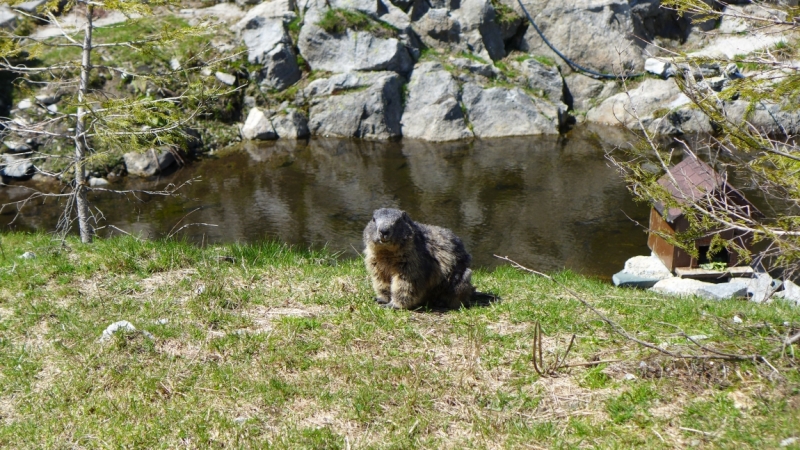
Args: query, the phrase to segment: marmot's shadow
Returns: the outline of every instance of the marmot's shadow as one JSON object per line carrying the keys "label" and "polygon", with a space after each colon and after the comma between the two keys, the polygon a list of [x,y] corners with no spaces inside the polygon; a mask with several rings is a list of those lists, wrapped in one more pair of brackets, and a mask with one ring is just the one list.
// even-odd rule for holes
{"label": "marmot's shadow", "polygon": [[493,293],[476,292],[471,296],[470,300],[457,307],[451,307],[441,304],[437,304],[435,303],[421,306],[417,308],[411,309],[411,311],[421,313],[425,312],[444,313],[452,311],[456,311],[462,308],[469,309],[467,308],[486,307],[491,306],[491,304],[501,301],[502,298]]}

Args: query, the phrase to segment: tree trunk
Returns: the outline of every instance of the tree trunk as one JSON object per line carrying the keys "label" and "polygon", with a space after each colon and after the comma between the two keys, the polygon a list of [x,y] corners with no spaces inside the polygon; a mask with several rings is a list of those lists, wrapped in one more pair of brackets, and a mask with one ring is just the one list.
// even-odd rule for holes
{"label": "tree trunk", "polygon": [[86,123],[84,102],[88,91],[88,82],[89,78],[92,44],[92,35],[93,27],[92,22],[93,6],[87,3],[86,17],[87,21],[82,51],[82,59],[79,86],[77,116],[75,130],[75,197],[80,235],[82,243],[88,243],[92,242],[94,230],[90,223],[90,214],[87,196],[87,183],[85,169],[85,164],[87,148],[85,124]]}

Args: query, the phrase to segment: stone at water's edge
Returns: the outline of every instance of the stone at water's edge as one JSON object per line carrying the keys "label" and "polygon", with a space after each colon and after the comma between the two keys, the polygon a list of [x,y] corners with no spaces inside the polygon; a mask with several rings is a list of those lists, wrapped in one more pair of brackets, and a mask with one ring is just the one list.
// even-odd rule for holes
{"label": "stone at water's edge", "polygon": [[671,272],[656,255],[651,255],[649,256],[635,256],[627,260],[624,267],[623,272],[639,277],[648,278],[659,280],[674,277]]}
{"label": "stone at water's edge", "polygon": [[639,276],[623,271],[617,273],[612,276],[612,280],[615,286],[622,287],[636,288],[643,289],[647,289],[652,287],[662,279]]}
{"label": "stone at water's edge", "polygon": [[265,113],[259,108],[254,107],[249,112],[247,118],[240,131],[243,138],[247,140],[274,140],[278,138],[278,135],[275,130],[272,123]]}
{"label": "stone at water's edge", "polygon": [[458,140],[472,137],[472,133],[467,127],[461,107],[458,101],[459,90],[458,85],[452,75],[444,69],[440,63],[428,62],[417,65],[408,84],[408,92],[404,113],[402,117],[402,133],[404,137],[415,138],[431,141],[443,141]]}
{"label": "stone at water's edge", "polygon": [[2,167],[0,174],[10,178],[26,178],[33,174],[34,170],[34,165],[28,156],[7,154],[3,154],[1,160],[0,167]]}
{"label": "stone at water's edge", "polygon": [[174,155],[168,150],[161,150],[158,154],[154,148],[142,153],[134,152],[130,152],[123,155],[126,168],[129,174],[144,177],[153,176],[160,173],[176,163]]}
{"label": "stone at water's edge", "polygon": [[541,99],[535,99],[529,96],[520,88],[509,88],[497,87],[486,89],[475,83],[468,83],[463,86],[462,100],[466,108],[469,121],[472,125],[475,136],[483,138],[488,137],[522,136],[548,134],[558,134],[563,116],[566,112],[566,106],[562,104],[557,106]]}
{"label": "stone at water's edge", "polygon": [[278,137],[282,139],[303,139],[309,137],[310,133],[308,127],[308,120],[304,115],[295,110],[291,110],[284,114],[280,114],[272,117],[272,124]]}
{"label": "stone at water's edge", "polygon": [[384,74],[370,86],[365,89],[314,100],[310,109],[309,130],[312,135],[338,137],[350,137],[385,140],[401,136],[400,122],[402,113],[401,80],[397,74]]}

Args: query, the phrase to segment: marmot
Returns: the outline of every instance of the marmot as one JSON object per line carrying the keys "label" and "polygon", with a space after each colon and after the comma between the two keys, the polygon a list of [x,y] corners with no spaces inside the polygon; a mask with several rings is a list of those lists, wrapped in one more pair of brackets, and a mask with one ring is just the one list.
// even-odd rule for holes
{"label": "marmot", "polygon": [[383,208],[374,211],[372,219],[364,229],[365,261],[376,295],[375,300],[383,306],[398,309],[409,309],[424,305],[455,309],[470,302],[475,290],[471,283],[470,254],[466,251],[461,239],[448,229],[414,222],[406,212],[396,209]]}

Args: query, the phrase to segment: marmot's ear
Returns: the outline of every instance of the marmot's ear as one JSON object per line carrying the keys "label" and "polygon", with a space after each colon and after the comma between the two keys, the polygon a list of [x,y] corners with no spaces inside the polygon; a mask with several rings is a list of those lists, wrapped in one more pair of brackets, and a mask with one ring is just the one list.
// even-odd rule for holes
{"label": "marmot's ear", "polygon": [[402,217],[404,220],[410,222],[411,220],[409,216],[405,211],[401,211]]}

